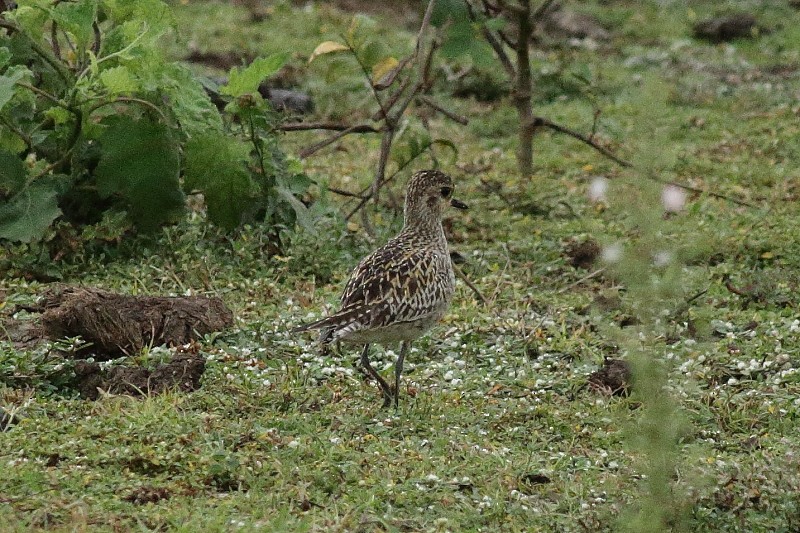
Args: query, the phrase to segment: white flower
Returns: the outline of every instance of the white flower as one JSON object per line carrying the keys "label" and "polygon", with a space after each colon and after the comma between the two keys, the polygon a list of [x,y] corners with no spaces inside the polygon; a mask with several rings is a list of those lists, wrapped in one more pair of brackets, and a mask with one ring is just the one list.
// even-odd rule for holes
{"label": "white flower", "polygon": [[608,188],[608,179],[601,176],[595,176],[591,182],[587,191],[588,198],[592,202],[597,203],[606,201],[606,195]]}
{"label": "white flower", "polygon": [[671,184],[665,186],[662,192],[662,202],[664,209],[668,212],[679,212],[684,208],[686,201],[686,192],[681,188]]}
{"label": "white flower", "polygon": [[621,243],[615,243],[604,248],[602,252],[602,258],[604,262],[611,263],[616,263],[621,259],[623,251]]}

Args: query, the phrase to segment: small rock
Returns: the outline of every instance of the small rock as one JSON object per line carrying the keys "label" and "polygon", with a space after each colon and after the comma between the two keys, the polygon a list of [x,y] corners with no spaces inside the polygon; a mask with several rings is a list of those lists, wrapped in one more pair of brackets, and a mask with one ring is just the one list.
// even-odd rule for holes
{"label": "small rock", "polygon": [[722,16],[700,21],[694,25],[693,32],[695,37],[713,42],[725,42],[740,38],[751,38],[755,37],[759,30],[755,17],[752,14],[735,14]]}

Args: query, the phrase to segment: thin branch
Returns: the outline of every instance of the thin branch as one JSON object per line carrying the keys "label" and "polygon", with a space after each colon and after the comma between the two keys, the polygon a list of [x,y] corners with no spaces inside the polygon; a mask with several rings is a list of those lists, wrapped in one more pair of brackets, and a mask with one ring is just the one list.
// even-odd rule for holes
{"label": "thin branch", "polygon": [[534,128],[545,127],[550,129],[577,139],[590,146],[621,166],[628,168],[633,167],[632,163],[620,158],[608,149],[589,137],[579,132],[553,122],[543,117],[535,116],[533,122],[530,126]]}
{"label": "thin branch", "polygon": [[335,134],[300,151],[298,155],[302,160],[312,155],[321,149],[337,141],[348,134],[353,133],[363,125],[356,125],[335,133]]}
{"label": "thin branch", "polygon": [[58,27],[57,22],[53,21],[51,27],[51,45],[55,59],[62,60],[59,42],[58,43],[58,38],[57,31]]}
{"label": "thin branch", "polygon": [[341,189],[333,187],[327,186],[327,190],[331,192],[339,195],[353,198],[364,199],[364,194],[355,193]]}
{"label": "thin branch", "polygon": [[366,124],[351,125],[336,123],[317,122],[315,123],[288,123],[282,124],[277,128],[282,131],[299,131],[320,130],[343,131],[347,130],[351,133],[377,133],[381,131],[373,126]]}
{"label": "thin branch", "polygon": [[554,2],[556,0],[545,0],[531,15],[531,20],[534,25],[541,21],[541,20],[547,12]]}
{"label": "thin branch", "polygon": [[[567,135],[577,139],[593,148],[621,166],[627,168],[634,168],[632,163],[617,156],[608,149],[598,143],[593,139],[581,133],[553,122],[542,117],[534,117],[533,127],[546,127],[553,130]],[[662,179],[656,176],[647,176],[647,178],[660,183],[672,185],[697,194],[703,194],[739,205],[752,208],[758,208],[754,204],[720,193],[692,186],[671,180]]]}
{"label": "thin branch", "polygon": [[113,100],[99,102],[88,109],[88,114],[90,114],[98,109],[107,105],[118,103],[135,103],[147,107],[155,112],[160,116],[162,120],[166,121],[167,118],[163,111],[151,102],[142,99],[131,97],[125,97],[121,96],[116,98]]}
{"label": "thin branch", "polygon": [[71,74],[67,68],[56,58],[36,41],[28,35],[17,25],[4,19],[0,18],[0,28],[4,28],[11,32],[17,32],[26,36],[32,49],[52,68],[66,84],[71,85]]}
{"label": "thin branch", "polygon": [[22,87],[43,97],[48,100],[55,105],[63,108],[71,112],[75,111],[72,109],[63,102],[56,97],[45,91],[39,88],[29,84],[22,82],[17,81],[15,85]]}
{"label": "thin branch", "polygon": [[486,299],[479,289],[469,279],[463,271],[458,265],[453,264],[452,266],[455,273],[473,292],[478,300],[483,304],[487,303]]}
{"label": "thin branch", "polygon": [[[481,31],[484,37],[494,51],[507,73],[512,79],[516,77],[516,70],[508,55],[503,47],[503,45],[493,33],[484,26],[481,26]],[[478,22],[474,7],[470,4],[469,0],[465,0],[471,22]]]}
{"label": "thin branch", "polygon": [[601,268],[586,275],[574,282],[564,287],[556,292],[556,294],[562,294],[587,281],[601,274],[605,271],[605,268]]}
{"label": "thin branch", "polygon": [[420,101],[454,121],[463,125],[468,125],[469,121],[466,117],[459,115],[445,108],[441,105],[436,102],[429,97],[425,95],[421,95],[418,97]]}
{"label": "thin branch", "polygon": [[0,115],[0,122],[12,132],[18,136],[27,146],[28,150],[32,150],[33,146],[33,142],[30,136],[16,126],[8,120],[2,115]]}
{"label": "thin branch", "polygon": [[92,26],[94,35],[94,40],[92,48],[93,54],[94,52],[95,57],[99,56],[102,41],[102,37],[99,26],[96,20],[92,22]]}

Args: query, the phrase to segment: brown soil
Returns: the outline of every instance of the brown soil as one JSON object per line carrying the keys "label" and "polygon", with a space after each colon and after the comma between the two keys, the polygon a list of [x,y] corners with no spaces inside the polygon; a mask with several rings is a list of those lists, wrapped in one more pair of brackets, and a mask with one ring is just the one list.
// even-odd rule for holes
{"label": "brown soil", "polygon": [[76,378],[74,384],[84,399],[96,400],[102,391],[113,394],[120,394],[136,396],[140,395],[159,394],[169,390],[179,390],[185,392],[190,392],[200,388],[200,381],[205,369],[205,360],[201,355],[187,354],[178,354],[169,363],[161,365],[152,370],[139,367],[113,367],[103,371],[98,363],[82,361],[76,362],[75,369]]}
{"label": "brown soil", "polygon": [[630,364],[624,360],[609,358],[607,357],[604,362],[603,367],[591,374],[589,378],[589,387],[594,390],[603,394],[626,396],[630,393],[631,375],[631,371]]}
{"label": "brown soil", "polygon": [[583,241],[570,240],[564,247],[563,254],[567,257],[569,264],[575,268],[589,269],[594,263],[601,253],[601,247],[593,238]]}

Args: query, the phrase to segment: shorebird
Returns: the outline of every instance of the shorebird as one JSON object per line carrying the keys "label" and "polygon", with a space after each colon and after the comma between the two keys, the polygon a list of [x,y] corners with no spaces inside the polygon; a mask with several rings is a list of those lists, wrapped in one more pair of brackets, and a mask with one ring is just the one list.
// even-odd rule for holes
{"label": "shorebird", "polygon": [[[342,295],[340,309],[330,316],[294,329],[293,331],[321,330],[320,341],[324,345],[339,341],[349,344],[363,344],[360,363],[382,389],[385,407],[399,404],[399,388],[404,360],[413,341],[421,336],[443,317],[450,305],[455,290],[455,277],[442,224],[443,215],[449,206],[464,210],[468,206],[452,197],[454,186],[452,178],[439,170],[425,170],[414,173],[408,184],[404,209],[404,225],[400,233],[361,261],[351,274]],[[396,362],[394,391],[369,362],[369,348],[372,343],[388,344],[401,342],[400,353]]]}

